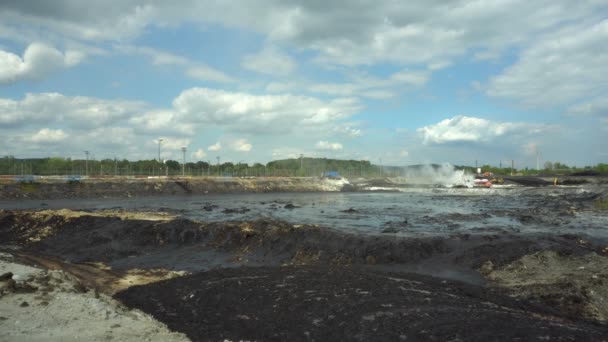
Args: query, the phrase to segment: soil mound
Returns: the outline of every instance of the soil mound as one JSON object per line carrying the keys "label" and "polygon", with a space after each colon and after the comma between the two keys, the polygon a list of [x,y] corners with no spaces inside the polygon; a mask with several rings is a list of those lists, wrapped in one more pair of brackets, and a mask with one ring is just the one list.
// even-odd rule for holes
{"label": "soil mound", "polygon": [[340,340],[363,341],[381,340],[468,341],[541,340],[561,341],[578,340],[605,340],[608,332],[607,328],[578,321],[557,318],[550,312],[466,284],[411,274],[377,272],[355,267],[305,267],[301,266],[221,269],[131,288],[114,296],[130,307],[138,308],[150,314],[176,331],[182,332],[194,341],[249,340],[276,341],[335,341]]}

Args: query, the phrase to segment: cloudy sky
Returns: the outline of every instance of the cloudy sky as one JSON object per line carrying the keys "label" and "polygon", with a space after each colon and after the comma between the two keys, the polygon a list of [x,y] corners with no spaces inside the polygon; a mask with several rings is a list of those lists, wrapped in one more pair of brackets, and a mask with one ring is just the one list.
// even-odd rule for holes
{"label": "cloudy sky", "polygon": [[375,163],[402,165],[430,162],[503,165],[513,159],[518,166],[535,166],[537,152],[542,159],[580,166],[608,161],[608,4],[605,0],[387,1],[166,1],[118,0],[99,1],[57,0],[53,1],[11,0],[0,2],[0,154],[21,157],[57,156],[83,158],[86,149],[96,158],[156,159],[158,139],[162,139],[162,159],[181,158],[180,147],[188,147],[188,160],[256,161],[265,162],[299,155],[370,160]]}

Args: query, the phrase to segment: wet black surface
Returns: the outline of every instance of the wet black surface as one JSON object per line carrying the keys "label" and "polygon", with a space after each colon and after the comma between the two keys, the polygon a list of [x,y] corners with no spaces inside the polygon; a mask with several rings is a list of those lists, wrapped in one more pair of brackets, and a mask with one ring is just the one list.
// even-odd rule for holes
{"label": "wet black surface", "polygon": [[[591,187],[568,187],[468,189],[417,188],[398,193],[287,193],[265,194],[224,194],[126,199],[66,200],[45,201],[45,208],[66,208],[96,210],[103,209],[114,209],[140,211],[168,211],[184,218],[212,222],[235,220],[277,219],[299,224],[316,224],[352,233],[373,234],[391,233],[402,236],[441,235],[460,233],[476,233],[516,232],[572,233],[608,237],[607,215],[593,210],[593,201],[598,198],[608,198],[608,187]],[[0,201],[0,208],[9,209],[39,208],[41,201]]]}
{"label": "wet black surface", "polygon": [[608,328],[574,320],[556,317],[552,311],[513,300],[499,294],[461,283],[413,274],[386,273],[353,267],[246,267],[233,269],[220,269],[143,286],[135,286],[115,296],[127,305],[148,312],[174,330],[183,332],[194,341],[252,340],[263,341],[534,341],[538,340],[561,341],[603,341],[608,335]]}

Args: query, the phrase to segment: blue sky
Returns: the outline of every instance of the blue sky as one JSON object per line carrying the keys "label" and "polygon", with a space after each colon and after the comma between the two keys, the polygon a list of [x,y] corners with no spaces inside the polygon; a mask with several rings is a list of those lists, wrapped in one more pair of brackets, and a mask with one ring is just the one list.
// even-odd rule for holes
{"label": "blue sky", "polygon": [[154,159],[157,155],[157,139],[162,139],[162,159],[180,159],[182,146],[188,148],[188,159],[258,162],[300,156],[363,159],[396,166],[428,162],[463,164],[504,164],[514,160],[517,166],[535,166],[537,154],[544,161],[558,161],[578,166],[608,161],[606,146],[608,128],[608,4],[602,1],[425,1],[404,3],[391,1],[283,1],[229,2],[185,1],[175,5],[165,1],[107,1],[96,3],[61,1],[11,1],[0,4],[0,135],[0,154],[21,157],[56,156],[82,158],[86,149],[96,158]]}

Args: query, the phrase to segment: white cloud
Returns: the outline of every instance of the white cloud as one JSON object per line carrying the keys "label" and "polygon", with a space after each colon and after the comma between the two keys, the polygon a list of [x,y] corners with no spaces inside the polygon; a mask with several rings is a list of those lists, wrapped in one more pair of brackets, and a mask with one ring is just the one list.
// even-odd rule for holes
{"label": "white cloud", "polygon": [[[186,148],[191,144],[191,140],[186,138],[179,138],[168,136],[164,136],[160,138],[163,140],[161,144],[162,151],[172,150],[175,151],[180,151],[181,147],[186,147]],[[154,145],[157,146],[158,142],[157,140],[153,140]]]}
{"label": "white cloud", "polygon": [[194,122],[217,125],[231,130],[240,132],[288,134],[295,129],[321,128],[348,117],[360,110],[361,106],[357,100],[349,98],[326,101],[311,97],[288,95],[256,95],[240,92],[234,92],[205,88],[191,88],[181,93],[173,102],[174,108],[184,119]]}
{"label": "white cloud", "polygon": [[230,144],[233,151],[243,152],[247,152],[251,151],[252,147],[253,146],[244,139],[238,139]]}
{"label": "white cloud", "polygon": [[325,150],[336,151],[341,150],[343,149],[343,145],[339,143],[336,142],[320,141],[314,146],[319,150]]}
{"label": "white cloud", "polygon": [[500,122],[496,122],[480,118],[459,115],[452,118],[443,120],[436,124],[423,127],[416,130],[422,137],[424,144],[443,144],[463,142],[470,142],[475,143],[492,141],[494,139],[509,134],[533,134],[538,133],[547,128],[547,126],[523,123]]}
{"label": "white cloud", "polygon": [[362,132],[361,129],[357,128],[348,125],[346,126],[337,126],[333,128],[333,132],[335,133],[342,134],[346,135],[350,137],[358,137],[362,136]]}
{"label": "white cloud", "polygon": [[204,65],[200,65],[186,69],[186,75],[194,79],[206,81],[211,81],[223,83],[228,83],[235,82],[235,80],[227,75],[220,71]]}
{"label": "white cloud", "polygon": [[220,142],[216,142],[216,143],[208,147],[208,150],[211,151],[219,151],[223,148],[222,147]]}
{"label": "white cloud", "polygon": [[284,53],[274,46],[266,46],[259,53],[245,56],[243,59],[241,64],[243,68],[253,71],[278,76],[286,76],[293,72],[296,67],[296,62],[291,57]]}
{"label": "white cloud", "polygon": [[56,49],[45,44],[36,42],[29,45],[24,52],[23,58],[10,52],[0,50],[0,84],[9,84],[28,79],[41,79],[54,72],[79,64],[84,58],[84,54],[76,51],[67,51],[63,53]]}
{"label": "white cloud", "polygon": [[123,44],[113,46],[115,51],[129,55],[141,55],[149,57],[154,65],[190,65],[194,63],[183,56],[179,56],[168,52],[144,46],[140,46]]}
{"label": "white cloud", "polygon": [[130,55],[141,55],[149,57],[152,61],[152,64],[159,66],[176,66],[184,68],[185,75],[193,79],[204,81],[209,81],[221,83],[231,83],[236,81],[235,79],[227,75],[223,72],[200,62],[196,62],[182,56],[177,55],[164,51],[148,47],[122,44],[114,47],[116,51]]}
{"label": "white cloud", "polygon": [[390,75],[387,79],[383,79],[366,75],[351,75],[351,82],[335,83],[323,83],[313,84],[308,87],[308,90],[315,93],[321,93],[339,96],[360,96],[373,99],[387,99],[395,96],[395,88],[406,89],[412,89],[420,87],[426,84],[431,76],[428,70],[410,70],[404,69]]}
{"label": "white cloud", "polygon": [[521,146],[522,147],[523,153],[528,156],[535,156],[538,152],[538,143],[534,142],[529,142]]}
{"label": "white cloud", "polygon": [[608,117],[608,98],[604,97],[605,98],[598,98],[592,99],[576,105],[572,106],[567,110],[567,114],[574,116],[599,116]]}
{"label": "white cloud", "polygon": [[399,152],[399,156],[401,157],[405,157],[409,156],[409,152],[407,150],[403,149],[402,148]]}
{"label": "white cloud", "polygon": [[65,140],[68,136],[63,130],[59,129],[54,130],[47,128],[43,128],[36,133],[30,137],[26,137],[25,140],[35,143],[56,143]]}
{"label": "white cloud", "polygon": [[298,86],[294,83],[276,82],[269,82],[265,88],[266,91],[272,93],[281,93],[289,91],[294,89]]}
{"label": "white cloud", "polygon": [[8,2],[0,16],[0,22],[10,27],[32,27],[81,40],[100,40],[123,41],[135,38],[151,26],[164,27],[196,22],[203,27],[213,24],[254,31],[264,36],[271,45],[284,44],[300,49],[308,49],[317,53],[317,60],[323,63],[343,65],[368,65],[381,62],[400,64],[427,64],[431,70],[476,48],[478,56],[497,56],[507,49],[520,46],[547,32],[555,31],[560,25],[576,22],[587,22],[603,18],[608,5],[603,1],[587,1],[574,4],[567,0],[541,0],[537,1],[509,0],[491,2],[470,0],[458,0],[447,5],[444,1],[406,2],[383,1],[371,2],[333,1],[320,4],[307,1],[283,2],[279,1],[247,2],[232,1],[228,2],[184,1],[179,3],[146,1],[107,1],[91,3],[63,0],[48,3]]}
{"label": "white cloud", "polygon": [[571,103],[592,96],[604,96],[608,90],[605,76],[608,72],[608,19],[600,23],[587,27],[566,28],[550,34],[536,44],[523,51],[517,63],[508,68],[501,74],[492,78],[488,84],[487,95],[509,99],[530,107],[554,107],[558,105]]}
{"label": "white cloud", "polygon": [[153,111],[149,111],[137,116],[132,117],[128,122],[139,132],[151,134],[165,134],[170,133],[188,135],[193,135],[195,129],[193,124],[182,120],[178,113],[170,110],[157,110]]}
{"label": "white cloud", "polygon": [[196,159],[200,160],[207,156],[206,151],[205,153],[204,149],[199,149],[192,153],[191,157],[194,159]]}
{"label": "white cloud", "polygon": [[128,119],[147,107],[143,103],[134,101],[112,100],[106,100],[81,96],[66,96],[56,93],[42,93],[38,94],[27,94],[23,100],[0,99],[0,127],[13,127],[44,123],[61,123],[73,127],[96,127],[116,123]]}

